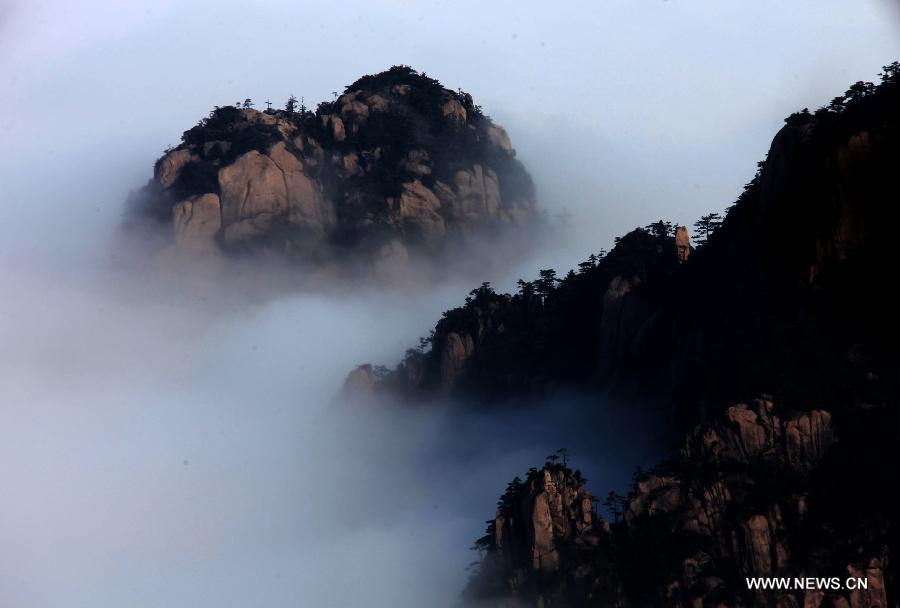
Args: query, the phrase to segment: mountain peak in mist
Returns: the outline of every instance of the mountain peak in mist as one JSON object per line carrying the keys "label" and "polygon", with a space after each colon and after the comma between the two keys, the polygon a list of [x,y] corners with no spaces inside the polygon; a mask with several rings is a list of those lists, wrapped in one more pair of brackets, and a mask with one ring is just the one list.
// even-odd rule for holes
{"label": "mountain peak in mist", "polygon": [[377,275],[391,274],[411,261],[432,260],[459,253],[461,245],[479,236],[521,232],[537,218],[533,180],[518,160],[506,131],[486,116],[468,93],[448,90],[436,80],[405,66],[395,66],[382,73],[364,76],[312,111],[292,95],[282,109],[255,110],[250,99],[219,108],[183,134],[181,145],[169,150],[156,162],[153,179],[130,200],[128,227],[159,228],[166,235],[166,249],[191,256],[212,253],[274,252],[314,267],[331,266],[360,267]]}
{"label": "mountain peak in mist", "polygon": [[[885,66],[881,84],[858,82],[823,108],[793,113],[773,139],[768,155],[720,223],[715,213],[700,218],[693,250],[683,229],[663,220],[625,234],[608,254],[592,255],[559,280],[554,269],[541,269],[535,281],[520,281],[517,294],[496,293],[488,282],[470,292],[463,306],[445,312],[431,333],[392,370],[362,365],[349,376],[347,390],[425,403],[460,398],[484,411],[515,403],[515,415],[528,416],[523,404],[576,399],[598,422],[569,430],[592,433],[601,443],[612,403],[628,409],[645,407],[672,423],[665,441],[675,448],[648,473],[637,470],[628,495],[606,494],[612,522],[587,517],[580,489],[567,475],[532,472],[525,483],[511,483],[485,536],[475,543],[482,556],[468,591],[477,605],[556,606],[897,606],[896,520],[900,505],[890,483],[900,472],[899,322],[894,295],[896,228],[899,223],[897,168],[900,162],[900,62]],[[867,580],[866,587],[756,589],[744,583],[755,577],[829,576],[841,572]],[[852,479],[851,489],[835,480]]]}

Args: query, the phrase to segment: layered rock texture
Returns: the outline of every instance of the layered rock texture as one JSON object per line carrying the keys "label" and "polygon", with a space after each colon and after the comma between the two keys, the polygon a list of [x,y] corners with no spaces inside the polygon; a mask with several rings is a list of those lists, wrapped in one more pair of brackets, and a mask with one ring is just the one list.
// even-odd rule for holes
{"label": "layered rock texture", "polygon": [[[488,409],[502,402],[579,391],[587,404],[608,404],[610,399],[653,408],[672,422],[671,441],[681,450],[649,475],[640,475],[611,529],[576,508],[581,490],[568,474],[549,469],[517,486],[482,547],[487,556],[468,594],[491,605],[582,606],[772,606],[790,608],[898,606],[900,578],[896,565],[900,504],[892,483],[900,474],[900,383],[900,321],[894,301],[896,235],[900,221],[900,64],[891,65],[878,86],[859,82],[824,109],[794,113],[775,137],[767,157],[721,225],[703,245],[692,251],[684,232],[663,221],[624,235],[607,255],[593,256],[563,278],[545,269],[535,281],[522,281],[517,294],[498,294],[486,283],[471,292],[464,306],[446,312],[421,350],[411,350],[396,369],[368,377],[364,390],[417,401],[452,396]],[[869,590],[750,592],[743,578],[750,576],[844,577],[868,576]],[[533,561],[538,545],[549,560]],[[601,411],[597,413],[597,433],[604,433]],[[545,513],[543,496],[556,507]]]}
{"label": "layered rock texture", "polygon": [[436,258],[455,251],[470,238],[528,226],[536,215],[533,183],[516,156],[505,130],[491,121],[466,93],[449,91],[436,80],[398,65],[384,73],[360,78],[332,102],[322,102],[315,113],[292,104],[288,109],[259,111],[250,107],[222,106],[184,134],[182,143],[157,161],[152,181],[130,201],[129,228],[156,226],[170,234],[174,248],[182,252],[274,252],[313,266],[333,263],[361,265],[365,270],[385,270],[415,258]]}
{"label": "layered rock texture", "polygon": [[[597,515],[580,474],[554,462],[529,472],[525,484],[515,479],[499,502],[496,517],[476,545],[483,557],[465,593],[470,600],[493,606],[744,606],[880,608],[897,605],[888,601],[890,550],[877,542],[847,551],[833,535],[838,522],[817,487],[818,477],[833,473],[825,459],[836,440],[830,413],[820,410],[797,412],[787,418],[780,417],[768,397],[728,407],[720,421],[695,427],[687,436],[677,456],[649,473],[637,474],[628,497],[611,496],[606,503],[612,513],[612,522]],[[747,578],[780,577],[791,579],[837,579],[833,589],[748,589]],[[844,589],[847,578],[866,579],[866,589]],[[884,539],[885,529],[871,531]]]}

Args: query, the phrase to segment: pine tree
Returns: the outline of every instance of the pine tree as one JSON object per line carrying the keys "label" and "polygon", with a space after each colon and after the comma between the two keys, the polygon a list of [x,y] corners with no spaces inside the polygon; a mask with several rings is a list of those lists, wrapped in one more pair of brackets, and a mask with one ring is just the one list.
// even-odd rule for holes
{"label": "pine tree", "polygon": [[895,62],[883,67],[883,71],[880,75],[882,83],[900,83],[900,62],[895,61]]}
{"label": "pine tree", "polygon": [[556,271],[552,269],[543,269],[539,271],[539,277],[535,282],[535,288],[537,293],[542,299],[546,299],[551,294],[555,287],[558,280],[556,277]]}
{"label": "pine tree", "polygon": [[529,298],[535,294],[534,283],[525,281],[520,278],[517,282],[519,289],[519,294],[525,299]]}
{"label": "pine tree", "polygon": [[722,217],[717,213],[711,213],[701,217],[698,221],[694,223],[695,233],[692,240],[699,246],[703,245],[707,242],[709,238],[722,224]]}
{"label": "pine tree", "polygon": [[624,513],[626,498],[612,491],[607,494],[606,500],[602,503],[608,510],[614,521],[614,523],[618,523]]}
{"label": "pine tree", "polygon": [[646,230],[652,234],[660,238],[665,238],[672,235],[674,232],[674,226],[672,222],[659,219],[658,221],[646,226]]}
{"label": "pine tree", "polygon": [[875,86],[873,83],[869,82],[858,81],[847,90],[844,97],[846,105],[857,102],[871,95],[875,92]]}

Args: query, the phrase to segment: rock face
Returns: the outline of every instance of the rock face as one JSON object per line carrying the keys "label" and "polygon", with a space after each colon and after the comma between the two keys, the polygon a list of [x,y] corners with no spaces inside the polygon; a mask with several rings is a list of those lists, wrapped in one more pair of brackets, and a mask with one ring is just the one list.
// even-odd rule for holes
{"label": "rock face", "polygon": [[580,472],[574,472],[563,464],[548,462],[542,469],[530,469],[524,482],[517,477],[509,485],[499,502],[495,518],[490,521],[485,536],[476,542],[475,548],[480,551],[481,562],[465,593],[469,601],[502,606],[538,605],[549,606],[564,604],[589,588],[588,595],[595,600],[612,596],[602,585],[605,581],[587,580],[584,575],[588,572],[578,566],[588,557],[595,557],[609,543],[609,524],[595,513],[593,496],[586,490]]}
{"label": "rock face", "polygon": [[[616,513],[612,524],[592,512],[590,494],[583,489],[579,474],[549,462],[541,471],[531,470],[525,483],[512,481],[485,536],[476,543],[483,558],[466,591],[470,598],[492,605],[541,606],[770,606],[871,608],[891,606],[885,585],[885,548],[876,547],[847,557],[820,552],[832,542],[816,533],[824,530],[814,489],[815,473],[835,441],[829,413],[819,410],[797,413],[786,419],[779,416],[771,400],[764,398],[729,407],[721,421],[697,427],[688,435],[677,458],[654,471],[636,478],[628,498],[606,502]],[[839,578],[842,586],[847,577],[867,578],[868,589],[804,589],[760,591],[747,589],[747,577]],[[760,494],[759,479],[762,474],[769,475],[767,490]]]}
{"label": "rock face", "polygon": [[676,255],[679,261],[683,262],[687,260],[691,251],[690,237],[687,228],[683,226],[680,226],[676,228],[674,237],[675,241]]}
{"label": "rock face", "polygon": [[183,143],[157,161],[153,180],[134,198],[129,223],[153,223],[172,233],[175,247],[184,251],[275,252],[311,265],[340,262],[361,264],[369,270],[418,258],[434,258],[453,250],[468,238],[518,231],[536,218],[534,190],[530,177],[516,158],[507,133],[484,115],[468,94],[451,92],[434,80],[403,66],[357,80],[336,101],[320,104],[315,114],[305,108],[260,111],[230,106],[217,109],[183,136]]}

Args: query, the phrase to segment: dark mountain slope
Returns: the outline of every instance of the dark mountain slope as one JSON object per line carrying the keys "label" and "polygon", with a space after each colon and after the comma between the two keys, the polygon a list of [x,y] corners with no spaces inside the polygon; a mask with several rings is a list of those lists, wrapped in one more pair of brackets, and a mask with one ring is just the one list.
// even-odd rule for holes
{"label": "dark mountain slope", "polygon": [[[879,86],[859,82],[825,109],[789,116],[758,172],[715,233],[683,262],[682,239],[660,224],[626,234],[609,254],[556,282],[548,271],[514,295],[495,294],[487,284],[473,291],[463,307],[447,312],[422,350],[411,352],[396,370],[380,374],[365,368],[353,372],[354,386],[420,400],[448,394],[474,398],[485,408],[512,396],[537,395],[571,385],[594,395],[612,394],[674,413],[673,456],[649,473],[638,473],[628,497],[609,496],[610,522],[589,511],[581,477],[553,461],[510,485],[485,536],[476,545],[484,557],[466,594],[470,601],[488,606],[768,606],[804,608],[898,606],[898,500],[892,482],[900,476],[900,398],[894,250],[900,210],[900,64],[891,65]],[[749,589],[746,578],[763,576],[828,578],[827,588]],[[847,588],[846,578],[866,578],[868,589]]]}
{"label": "dark mountain slope", "polygon": [[446,312],[423,351],[411,351],[403,364],[376,383],[378,387],[420,398],[453,392],[487,400],[543,392],[567,384],[643,399],[673,399],[686,424],[696,422],[707,408],[764,393],[773,394],[780,403],[861,404],[882,405],[898,391],[890,370],[896,368],[897,317],[893,312],[893,250],[898,218],[896,167],[900,166],[900,95],[894,71],[877,88],[859,86],[849,91],[847,101],[830,109],[794,114],[774,139],[769,155],[710,241],[680,264],[671,230],[659,224],[625,235],[610,253],[559,280],[546,276],[510,295],[496,294],[487,284],[471,293],[465,306]]}

